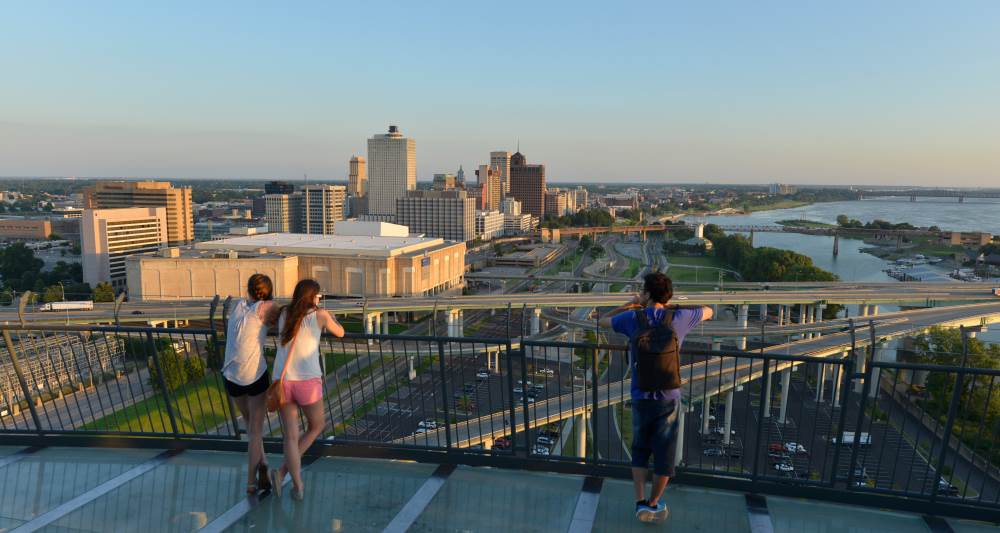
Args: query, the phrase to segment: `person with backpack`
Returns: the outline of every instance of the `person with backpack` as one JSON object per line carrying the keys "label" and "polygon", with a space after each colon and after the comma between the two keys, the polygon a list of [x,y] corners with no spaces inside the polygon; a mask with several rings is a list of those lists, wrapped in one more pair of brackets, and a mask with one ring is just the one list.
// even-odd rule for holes
{"label": "person with backpack", "polygon": [[[683,307],[667,305],[673,295],[672,280],[660,271],[645,275],[643,291],[632,300],[599,320],[599,327],[609,328],[629,338],[631,364],[631,395],[633,430],[631,453],[632,474],[636,499],[635,515],[642,522],[662,522],[669,515],[665,503],[660,501],[670,478],[674,476],[676,447],[684,444],[677,442],[679,419],[681,407],[680,348],[686,335],[700,323],[713,317],[713,308],[703,306]],[[650,456],[654,459],[654,475],[648,499],[645,492]]]}
{"label": "person with backpack", "polygon": [[[344,329],[331,313],[319,306],[322,297],[320,284],[313,279],[303,279],[296,284],[290,303],[281,309],[278,321],[279,344],[274,364],[274,373],[279,376],[280,400],[278,404],[283,431],[284,463],[280,469],[272,469],[270,473],[274,494],[280,498],[285,475],[290,474],[293,486],[292,498],[300,502],[304,497],[304,487],[301,474],[301,458],[324,428],[323,393],[323,383],[324,375],[321,364],[320,344],[323,330],[337,337],[344,337]],[[300,435],[299,422],[300,408],[306,421],[305,431]]]}
{"label": "person with backpack", "polygon": [[266,392],[271,381],[264,356],[264,346],[268,328],[277,318],[278,309],[272,298],[272,282],[268,276],[259,273],[251,275],[247,283],[247,297],[237,299],[228,317],[226,328],[225,356],[221,372],[223,376],[225,389],[239,409],[246,427],[248,443],[248,469],[247,494],[254,494],[259,490],[268,490],[270,486],[267,461],[263,446],[262,435],[263,422],[266,412],[264,401]]}

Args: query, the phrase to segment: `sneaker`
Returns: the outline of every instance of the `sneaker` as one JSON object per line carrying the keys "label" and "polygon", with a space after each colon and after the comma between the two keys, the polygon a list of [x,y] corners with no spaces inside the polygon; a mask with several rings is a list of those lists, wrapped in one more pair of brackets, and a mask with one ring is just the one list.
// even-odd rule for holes
{"label": "sneaker", "polygon": [[661,523],[666,520],[669,515],[669,510],[663,502],[659,502],[655,508],[652,521],[656,523]]}
{"label": "sneaker", "polygon": [[269,475],[272,487],[272,493],[278,498],[280,498],[282,493],[282,484],[283,480],[278,476],[280,475],[278,469],[271,469]]}
{"label": "sneaker", "polygon": [[647,501],[643,500],[636,502],[635,515],[640,521],[648,523],[653,521],[657,510],[657,508],[649,505]]}
{"label": "sneaker", "polygon": [[304,500],[304,490],[297,489],[293,488],[292,491],[291,496],[293,500],[298,501],[300,502]]}

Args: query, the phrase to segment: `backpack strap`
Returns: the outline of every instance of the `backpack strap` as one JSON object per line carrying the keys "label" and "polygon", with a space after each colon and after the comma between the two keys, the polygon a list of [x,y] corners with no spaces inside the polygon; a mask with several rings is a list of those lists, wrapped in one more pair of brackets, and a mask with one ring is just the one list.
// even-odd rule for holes
{"label": "backpack strap", "polygon": [[664,317],[660,324],[661,327],[672,328],[673,315],[677,308],[676,306],[664,306]]}
{"label": "backpack strap", "polygon": [[634,310],[639,329],[645,329],[649,327],[648,319],[645,312],[645,308],[638,308]]}

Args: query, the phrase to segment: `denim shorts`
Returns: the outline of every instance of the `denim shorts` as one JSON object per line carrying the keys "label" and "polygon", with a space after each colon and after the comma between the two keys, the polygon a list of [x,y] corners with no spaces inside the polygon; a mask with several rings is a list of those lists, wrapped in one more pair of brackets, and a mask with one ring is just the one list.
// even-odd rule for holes
{"label": "denim shorts", "polygon": [[633,440],[631,450],[631,466],[641,468],[648,468],[650,456],[654,457],[654,473],[661,476],[675,476],[675,458],[679,423],[678,400],[657,400],[639,399],[632,400],[633,430]]}

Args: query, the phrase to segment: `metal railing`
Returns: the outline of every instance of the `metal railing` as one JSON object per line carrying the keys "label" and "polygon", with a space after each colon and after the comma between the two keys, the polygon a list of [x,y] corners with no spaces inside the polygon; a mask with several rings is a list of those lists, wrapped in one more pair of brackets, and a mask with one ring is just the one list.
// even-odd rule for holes
{"label": "metal railing", "polygon": [[[950,366],[879,360],[870,348],[857,346],[837,356],[820,357],[726,350],[683,350],[678,459],[681,481],[977,517],[1000,511],[1000,386],[1000,370]],[[627,347],[619,345],[488,338],[348,334],[343,338],[323,337],[325,431],[313,452],[537,468],[562,472],[627,475],[633,424]],[[172,328],[28,325],[1,327],[0,368],[8,369],[0,391],[0,435],[46,443],[115,441],[117,445],[146,437],[200,446],[238,449],[245,429],[219,374],[225,340],[215,328]],[[281,437],[280,421],[272,414],[265,419],[265,434],[273,450]],[[276,339],[270,336],[266,355],[273,357]]]}

